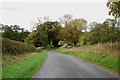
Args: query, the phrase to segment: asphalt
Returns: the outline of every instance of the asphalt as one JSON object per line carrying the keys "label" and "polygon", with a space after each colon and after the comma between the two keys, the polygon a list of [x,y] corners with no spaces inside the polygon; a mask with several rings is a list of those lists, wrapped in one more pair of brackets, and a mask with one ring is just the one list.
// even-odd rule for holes
{"label": "asphalt", "polygon": [[96,65],[86,61],[77,57],[72,56],[58,53],[59,52],[52,51],[48,51],[48,57],[45,62],[32,78],[118,78],[118,75],[111,72],[100,67]]}

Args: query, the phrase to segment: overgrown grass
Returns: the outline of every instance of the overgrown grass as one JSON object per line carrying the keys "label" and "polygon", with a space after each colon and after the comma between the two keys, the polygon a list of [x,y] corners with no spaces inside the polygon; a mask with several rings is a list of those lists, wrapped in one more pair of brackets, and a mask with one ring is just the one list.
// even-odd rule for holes
{"label": "overgrown grass", "polygon": [[60,52],[61,53],[72,55],[77,56],[92,62],[101,66],[110,70],[115,71],[113,72],[118,72],[118,57],[112,56],[102,53],[98,53],[88,52],[90,51],[86,52],[85,51],[83,52],[76,52],[67,50],[67,48],[63,48],[65,49],[57,49],[56,51]]}
{"label": "overgrown grass", "polygon": [[35,53],[31,55],[29,53],[30,56],[25,57],[15,62],[15,61],[10,58],[16,59],[15,60],[17,59],[17,56],[13,55],[3,55],[2,59],[3,57],[3,62],[4,64],[6,60],[8,63],[9,59],[11,59],[11,61],[8,65],[6,63],[3,67],[2,72],[2,76],[3,80],[6,78],[14,78],[19,79],[17,78],[22,78],[22,80],[24,79],[31,78],[33,75],[37,70],[43,63],[45,59],[47,56],[47,51],[44,50],[39,53]]}
{"label": "overgrown grass", "polygon": [[108,43],[100,43],[92,45],[86,45],[78,47],[74,47],[66,50],[73,52],[89,52],[98,53],[102,53],[112,56],[110,55],[115,56],[117,57],[119,53],[120,42],[116,42],[112,43],[110,42],[106,42]]}

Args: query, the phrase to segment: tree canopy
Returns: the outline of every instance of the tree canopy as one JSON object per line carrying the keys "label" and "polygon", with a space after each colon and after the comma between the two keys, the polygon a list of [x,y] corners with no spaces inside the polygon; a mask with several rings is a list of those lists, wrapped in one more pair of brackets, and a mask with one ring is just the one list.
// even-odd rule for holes
{"label": "tree canopy", "polygon": [[90,37],[86,39],[89,39],[87,41],[92,43],[93,44],[99,43],[110,42],[114,42],[120,40],[120,35],[119,37],[120,33],[120,30],[116,27],[115,26],[116,20],[111,20],[111,25],[108,20],[107,18],[101,25],[101,23],[97,24],[96,25],[91,31],[89,36],[87,37]]}
{"label": "tree canopy", "polygon": [[62,29],[61,30],[61,34],[60,32],[61,38],[62,39],[63,39],[67,41],[70,45],[76,45],[76,44],[78,41],[78,39],[82,31],[82,30],[86,30],[87,26],[87,21],[84,19],[74,19],[70,21],[65,25],[66,26]]}
{"label": "tree canopy", "polygon": [[13,40],[24,42],[24,39],[28,36],[29,32],[23,28],[21,28],[17,25],[9,25],[11,26],[6,25],[2,25],[2,37],[7,38]]}
{"label": "tree canopy", "polygon": [[[113,15],[115,18],[120,17],[120,1],[118,2],[107,2],[107,6],[109,9],[109,15]],[[110,0],[108,0],[108,1],[109,1]]]}
{"label": "tree canopy", "polygon": [[33,41],[34,45],[37,47],[41,46],[45,46],[45,48],[48,44],[49,45],[53,44],[55,47],[58,46],[59,38],[58,34],[59,36],[59,31],[61,27],[60,23],[56,21],[52,21],[54,22],[45,22],[37,25],[37,29],[31,32],[29,36]]}

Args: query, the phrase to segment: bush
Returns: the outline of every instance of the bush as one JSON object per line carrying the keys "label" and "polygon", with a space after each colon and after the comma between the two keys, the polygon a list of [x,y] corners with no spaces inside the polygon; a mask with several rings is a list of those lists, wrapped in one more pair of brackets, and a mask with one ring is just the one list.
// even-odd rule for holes
{"label": "bush", "polygon": [[58,45],[63,46],[64,45],[64,41],[59,41]]}
{"label": "bush", "polygon": [[36,48],[32,45],[25,43],[21,42],[8,39],[4,38],[0,38],[2,39],[2,53],[16,54],[21,54],[25,52],[32,52],[36,51]]}

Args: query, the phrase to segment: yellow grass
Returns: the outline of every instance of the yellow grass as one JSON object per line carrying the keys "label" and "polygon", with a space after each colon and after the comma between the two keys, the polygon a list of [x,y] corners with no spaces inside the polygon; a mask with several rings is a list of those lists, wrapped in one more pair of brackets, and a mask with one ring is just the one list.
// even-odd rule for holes
{"label": "yellow grass", "polygon": [[101,43],[94,45],[88,45],[79,47],[75,47],[66,49],[66,51],[77,52],[88,52],[101,53],[108,54],[106,55],[118,56],[120,44],[120,42],[116,42],[112,43],[108,42],[109,43]]}

